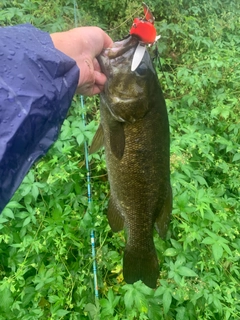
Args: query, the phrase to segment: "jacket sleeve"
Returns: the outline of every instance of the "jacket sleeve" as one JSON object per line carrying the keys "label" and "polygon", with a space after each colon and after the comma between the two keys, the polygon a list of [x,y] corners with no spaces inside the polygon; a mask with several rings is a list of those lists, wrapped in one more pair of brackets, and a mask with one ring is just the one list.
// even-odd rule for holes
{"label": "jacket sleeve", "polygon": [[28,24],[16,26],[0,28],[0,213],[8,202],[35,161],[44,155],[52,144],[57,139],[60,127],[67,113],[77,86],[79,75],[79,69],[74,61],[56,49],[53,44],[50,36]]}

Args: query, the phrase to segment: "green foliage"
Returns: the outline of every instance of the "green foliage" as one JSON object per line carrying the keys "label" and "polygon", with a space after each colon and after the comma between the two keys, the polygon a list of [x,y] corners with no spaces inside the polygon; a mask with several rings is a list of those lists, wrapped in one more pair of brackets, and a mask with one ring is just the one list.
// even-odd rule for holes
{"label": "green foliage", "polygon": [[[125,284],[122,275],[122,256],[125,244],[123,233],[112,234],[105,215],[109,194],[103,150],[90,157],[92,181],[92,205],[88,203],[86,174],[84,154],[84,141],[91,141],[99,121],[98,98],[85,98],[86,127],[82,121],[82,111],[79,100],[75,98],[69,114],[62,127],[60,137],[45,157],[34,166],[0,217],[0,320],[13,319],[29,320],[36,319],[94,319],[133,320],[138,319],[189,320],[236,320],[240,318],[240,239],[239,235],[240,215],[239,169],[240,157],[240,93],[239,89],[240,69],[240,1],[198,0],[184,1],[169,0],[164,2],[149,1],[148,5],[154,9],[157,28],[162,37],[158,44],[163,72],[159,70],[159,78],[165,95],[169,113],[171,134],[171,177],[174,195],[172,222],[165,243],[156,235],[155,242],[160,261],[160,275],[157,290],[150,289],[140,282],[131,285]],[[63,30],[74,25],[73,1],[2,1],[0,5],[0,25],[21,23],[28,21],[47,31]],[[78,2],[78,16],[80,25],[95,24],[111,30],[111,35],[116,39],[127,33],[133,17],[141,14],[141,5],[136,1],[109,2],[103,1]],[[94,298],[90,232],[95,229],[98,270],[99,299]]]}

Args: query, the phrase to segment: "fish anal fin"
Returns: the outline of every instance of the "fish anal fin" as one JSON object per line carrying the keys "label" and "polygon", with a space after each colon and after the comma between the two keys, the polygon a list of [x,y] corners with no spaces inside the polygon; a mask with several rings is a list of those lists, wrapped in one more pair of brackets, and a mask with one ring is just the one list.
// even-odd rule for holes
{"label": "fish anal fin", "polygon": [[124,279],[127,283],[132,284],[140,279],[146,285],[151,288],[156,288],[156,285],[159,274],[159,266],[157,256],[154,248],[146,252],[138,252],[137,248],[132,248],[127,245],[124,252],[123,261],[123,273]]}
{"label": "fish anal fin", "polygon": [[164,239],[166,236],[171,218],[172,206],[172,190],[171,186],[169,186],[168,193],[163,206],[160,213],[156,219],[155,223],[156,229],[161,238]]}
{"label": "fish anal fin", "polygon": [[104,143],[104,134],[102,125],[100,124],[93,138],[92,143],[89,149],[89,154],[95,153],[96,152],[101,148],[103,147]]}
{"label": "fish anal fin", "polygon": [[108,218],[109,224],[113,232],[117,232],[123,229],[124,225],[124,218],[119,210],[115,204],[112,198],[110,197],[109,203],[108,206],[107,216]]}
{"label": "fish anal fin", "polygon": [[121,122],[115,122],[110,128],[110,145],[111,151],[117,159],[121,160],[123,156],[125,147],[125,143],[124,124]]}

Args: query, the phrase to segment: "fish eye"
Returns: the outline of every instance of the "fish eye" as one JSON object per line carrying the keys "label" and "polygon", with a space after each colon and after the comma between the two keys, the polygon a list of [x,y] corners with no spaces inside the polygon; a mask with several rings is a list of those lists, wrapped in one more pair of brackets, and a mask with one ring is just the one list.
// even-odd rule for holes
{"label": "fish eye", "polygon": [[137,67],[138,68],[134,71],[136,71],[138,75],[143,76],[145,76],[147,72],[148,69],[146,64],[143,62]]}

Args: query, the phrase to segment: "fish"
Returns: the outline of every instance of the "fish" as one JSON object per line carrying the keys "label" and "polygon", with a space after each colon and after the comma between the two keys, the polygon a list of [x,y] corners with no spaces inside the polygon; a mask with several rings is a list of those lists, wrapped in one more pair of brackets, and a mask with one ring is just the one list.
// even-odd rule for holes
{"label": "fish", "polygon": [[156,288],[160,270],[153,238],[155,227],[161,238],[165,238],[168,230],[171,217],[172,205],[172,192],[170,180],[170,140],[168,116],[165,101],[156,72],[147,49],[141,62],[135,71],[131,71],[131,65],[134,53],[139,43],[138,37],[130,35],[126,38],[114,43],[112,47],[104,50],[98,58],[101,69],[107,78],[104,89],[100,95],[100,124],[93,139],[89,152],[94,154],[100,147],[105,147],[106,164],[110,189],[110,195],[107,212],[108,221],[113,232],[118,232],[124,228],[126,232],[126,244],[123,256],[123,276],[126,283],[132,284],[141,279],[149,288]]}

